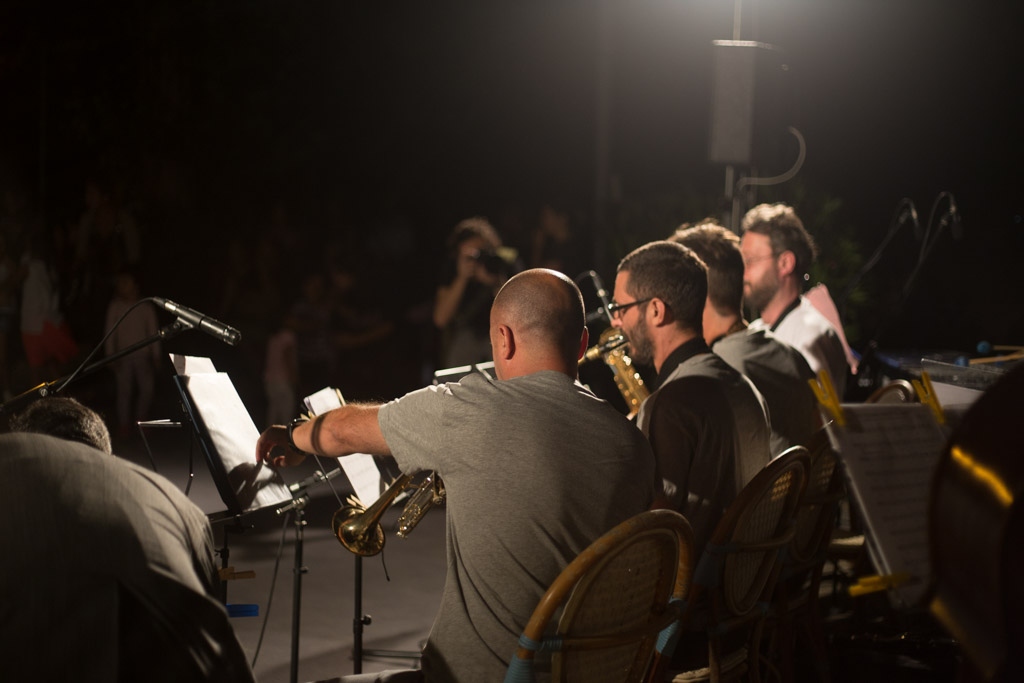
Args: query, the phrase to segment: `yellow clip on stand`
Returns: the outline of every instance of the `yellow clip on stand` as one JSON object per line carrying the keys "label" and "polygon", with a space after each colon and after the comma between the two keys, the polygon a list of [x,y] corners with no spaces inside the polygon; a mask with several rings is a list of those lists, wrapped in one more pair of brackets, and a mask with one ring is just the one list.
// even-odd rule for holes
{"label": "yellow clip on stand", "polygon": [[910,574],[903,572],[893,573],[895,574],[883,575],[866,576],[859,579],[856,584],[849,587],[849,594],[852,598],[897,587],[909,582],[911,578]]}
{"label": "yellow clip on stand", "polygon": [[928,373],[923,371],[920,381],[915,379],[912,383],[920,399],[921,403],[928,405],[931,409],[938,423],[942,425],[946,424],[946,419],[942,408],[937,399]]}
{"label": "yellow clip on stand", "polygon": [[821,404],[830,414],[838,426],[845,426],[846,422],[840,403],[840,400],[836,392],[827,370],[823,369],[819,372],[818,379],[810,379],[808,381],[816,397]]}

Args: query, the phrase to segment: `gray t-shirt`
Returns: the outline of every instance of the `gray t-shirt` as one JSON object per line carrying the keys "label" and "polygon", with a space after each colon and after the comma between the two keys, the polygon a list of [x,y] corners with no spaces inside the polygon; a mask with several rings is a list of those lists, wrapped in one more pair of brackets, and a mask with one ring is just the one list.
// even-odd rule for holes
{"label": "gray t-shirt", "polygon": [[768,407],[772,432],[771,451],[774,457],[792,445],[807,445],[819,424],[817,402],[809,383],[815,376],[804,357],[797,349],[778,339],[769,330],[752,330],[748,329],[728,335],[715,342],[712,348],[716,354],[751,380],[763,396]]}
{"label": "gray t-shirt", "polygon": [[648,509],[653,499],[655,477],[653,453],[640,431],[613,408],[561,372],[545,371],[499,382],[476,374],[456,383],[424,388],[381,407],[378,420],[388,446],[402,471],[437,470],[447,489],[447,543],[448,571],[442,602],[424,652],[423,665],[428,681],[472,683],[501,680],[516,647],[517,639],[542,595],[563,568],[591,542],[618,523]]}

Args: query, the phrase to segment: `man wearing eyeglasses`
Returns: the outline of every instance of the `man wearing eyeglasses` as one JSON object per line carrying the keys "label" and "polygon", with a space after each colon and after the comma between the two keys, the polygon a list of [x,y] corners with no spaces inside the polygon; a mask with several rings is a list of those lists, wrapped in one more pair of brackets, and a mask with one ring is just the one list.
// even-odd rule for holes
{"label": "man wearing eyeglasses", "polygon": [[791,206],[780,204],[760,204],[747,212],[742,221],[741,251],[745,265],[744,282],[744,295],[748,304],[762,316],[751,323],[751,330],[768,329],[778,338],[798,349],[816,374],[823,369],[827,370],[839,396],[843,395],[849,369],[843,344],[836,329],[802,294],[809,276],[808,270],[816,255],[815,244]]}
{"label": "man wearing eyeglasses", "polygon": [[707,290],[707,267],[690,249],[668,241],[656,241],[634,250],[620,262],[615,282],[612,324],[623,332],[630,344],[634,362],[652,364],[657,374],[654,391],[641,405],[637,423],[652,445],[663,490],[656,504],[680,511],[689,520],[695,535],[696,549],[699,554],[726,509],[741,489],[770,459],[769,426],[764,399],[749,380],[712,352],[703,339],[702,316]]}

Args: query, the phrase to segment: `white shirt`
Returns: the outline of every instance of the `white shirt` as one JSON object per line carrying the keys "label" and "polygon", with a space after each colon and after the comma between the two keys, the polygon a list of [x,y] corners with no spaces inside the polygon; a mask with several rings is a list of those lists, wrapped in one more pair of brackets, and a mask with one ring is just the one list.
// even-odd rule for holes
{"label": "white shirt", "polygon": [[[803,355],[816,375],[823,369],[827,370],[840,399],[844,396],[847,375],[849,370],[844,349],[838,333],[826,317],[819,312],[806,298],[800,296],[800,303],[779,321],[773,331],[775,337],[798,349]],[[759,318],[749,325],[752,330],[772,328]]]}

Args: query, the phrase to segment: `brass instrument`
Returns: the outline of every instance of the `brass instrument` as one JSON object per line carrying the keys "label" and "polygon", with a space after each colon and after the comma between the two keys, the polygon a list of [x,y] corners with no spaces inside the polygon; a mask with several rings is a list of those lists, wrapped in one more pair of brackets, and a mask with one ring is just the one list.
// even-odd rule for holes
{"label": "brass instrument", "polygon": [[[414,475],[404,474],[397,478],[379,498],[368,508],[355,504],[345,505],[337,510],[332,518],[332,530],[345,548],[358,555],[371,556],[380,553],[384,546],[385,534],[379,522],[380,518],[402,492],[413,485]],[[397,535],[404,538],[409,534],[432,505],[444,501],[444,488],[435,472],[430,472],[417,486],[398,521]]]}
{"label": "brass instrument", "polygon": [[428,473],[406,504],[397,522],[396,535],[402,538],[406,538],[419,522],[427,511],[435,504],[443,504],[445,500],[445,491],[443,483],[434,471]]}
{"label": "brass instrument", "polygon": [[627,338],[617,329],[611,326],[602,333],[597,344],[586,351],[579,361],[579,365],[601,357],[611,369],[616,386],[626,403],[630,420],[638,413],[641,403],[649,396],[649,391],[631,359],[626,353]]}

